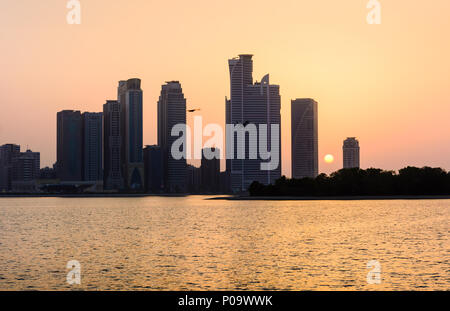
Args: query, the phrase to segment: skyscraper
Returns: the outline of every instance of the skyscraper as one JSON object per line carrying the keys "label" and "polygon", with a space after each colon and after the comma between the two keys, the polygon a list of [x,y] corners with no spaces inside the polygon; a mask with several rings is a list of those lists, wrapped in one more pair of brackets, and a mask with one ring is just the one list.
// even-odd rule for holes
{"label": "skyscraper", "polygon": [[121,165],[121,146],[122,140],[120,128],[121,120],[120,106],[118,101],[108,100],[103,107],[103,112],[104,122],[103,126],[104,130],[104,173],[103,177],[105,190],[122,190],[124,187],[124,182]]}
{"label": "skyscraper", "polygon": [[163,167],[164,185],[167,192],[186,192],[186,158],[176,160],[171,153],[172,144],[179,138],[171,136],[171,132],[173,127],[178,124],[184,125],[184,130],[186,125],[186,102],[181,85],[178,81],[170,81],[163,85],[161,91],[158,103],[158,144],[161,148],[163,156]]}
{"label": "skyscraper", "polygon": [[103,113],[94,113],[86,112],[82,114],[83,132],[83,181],[94,181],[98,183],[102,183],[103,177],[103,168],[102,141]]}
{"label": "skyscraper", "polygon": [[124,177],[126,188],[132,190],[143,190],[144,184],[143,144],[143,93],[141,89],[141,79],[129,79],[128,81],[119,81],[118,94],[118,99],[121,109],[121,139],[122,137],[121,150],[122,174]]}
{"label": "skyscraper", "polygon": [[[272,150],[272,152],[276,152],[279,160],[279,164],[277,168],[273,170],[261,170],[261,163],[266,162],[259,157],[256,159],[250,159],[249,155],[248,140],[246,146],[239,146],[236,137],[231,137],[227,134],[227,145],[231,144],[231,138],[234,143],[234,152],[233,159],[227,159],[226,164],[226,169],[230,176],[231,190],[234,192],[239,192],[246,191],[253,181],[257,181],[263,184],[270,184],[281,177],[281,123],[280,106],[281,100],[278,85],[271,85],[269,82],[269,75],[267,75],[259,82],[253,83],[253,66],[252,55],[242,54],[237,58],[229,59],[230,83],[230,99],[226,101],[226,124],[246,127],[246,125],[253,124],[258,127],[261,125],[267,125],[268,132],[266,145],[268,150],[272,149],[271,143],[274,138],[278,145],[278,150]],[[238,148],[244,147],[246,156],[245,159],[238,159]],[[271,125],[278,125],[278,135],[271,133]],[[258,139],[258,150],[259,150],[260,139]]]}
{"label": "skyscraper", "polygon": [[80,111],[65,110],[57,113],[57,174],[59,179],[63,182],[78,182],[82,181],[83,173],[83,165],[82,161],[83,157],[82,148],[82,119]]}
{"label": "skyscraper", "polygon": [[343,144],[343,165],[344,169],[353,168],[360,168],[360,150],[359,141],[354,137],[350,137],[345,140]]}
{"label": "skyscraper", "polygon": [[212,154],[216,152],[220,153],[220,149],[219,151],[214,148],[205,148],[202,150],[201,171],[201,191],[209,193],[216,193],[220,191],[220,159],[215,158],[211,159],[207,159],[205,156],[205,151],[209,151]]}
{"label": "skyscraper", "polygon": [[8,191],[12,190],[13,170],[13,159],[20,155],[20,146],[13,144],[6,144],[1,146],[0,147],[0,191]]}
{"label": "skyscraper", "polygon": [[314,178],[318,176],[318,103],[312,99],[297,99],[291,101],[291,140],[292,146],[291,150],[292,172],[292,178],[298,179],[307,177]]}

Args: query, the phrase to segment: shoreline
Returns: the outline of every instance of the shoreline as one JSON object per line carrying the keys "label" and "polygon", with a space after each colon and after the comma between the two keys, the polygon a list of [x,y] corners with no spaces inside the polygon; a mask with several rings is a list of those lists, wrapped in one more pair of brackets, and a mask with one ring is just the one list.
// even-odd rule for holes
{"label": "shoreline", "polygon": [[237,196],[222,194],[138,194],[129,194],[123,193],[111,194],[96,193],[98,194],[0,194],[0,199],[3,198],[135,198],[158,197],[184,198],[191,196],[212,196],[204,200],[247,201],[327,201],[348,201],[381,200],[450,200],[450,195],[401,195],[379,196],[324,196],[320,197],[314,196],[297,197],[289,196],[256,196],[254,197],[246,195]]}
{"label": "shoreline", "polygon": [[249,196],[240,196],[218,197],[207,199],[210,200],[218,200],[241,201],[306,201],[345,201],[384,200],[450,200],[450,195],[392,195],[390,196],[338,196],[316,197],[303,197],[281,196],[280,197],[274,196],[257,196],[253,197]]}

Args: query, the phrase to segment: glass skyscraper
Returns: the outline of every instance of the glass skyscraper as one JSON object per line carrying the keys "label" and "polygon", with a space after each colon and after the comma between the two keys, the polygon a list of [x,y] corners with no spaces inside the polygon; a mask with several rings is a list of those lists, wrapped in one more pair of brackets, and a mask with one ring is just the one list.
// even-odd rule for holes
{"label": "glass skyscraper", "polygon": [[[231,189],[234,192],[239,192],[246,191],[253,181],[257,181],[263,184],[271,184],[281,177],[281,116],[280,114],[281,102],[280,94],[278,85],[273,85],[269,83],[269,75],[266,75],[261,82],[253,82],[253,66],[252,55],[242,54],[237,58],[229,59],[230,85],[230,99],[226,99],[226,124],[239,125],[245,126],[249,124],[254,124],[258,129],[261,124],[267,125],[267,149],[272,150],[271,142],[275,139],[278,143],[279,149],[271,151],[278,153],[279,164],[277,168],[273,170],[261,170],[261,163],[266,162],[259,157],[256,159],[249,159],[248,139],[246,143],[246,159],[238,159],[237,154],[237,148],[243,146],[238,146],[236,137],[233,138],[234,144],[234,152],[233,159],[226,159],[226,169],[230,177]],[[271,125],[279,125],[278,135],[271,132]],[[232,138],[227,135],[227,146]],[[260,141],[258,136],[258,151]]]}
{"label": "glass skyscraper", "polygon": [[318,176],[318,105],[316,101],[312,99],[307,98],[303,99],[291,100],[291,148],[292,178],[300,179],[305,177],[314,178]]}
{"label": "glass skyscraper", "polygon": [[158,145],[161,147],[163,159],[163,168],[164,186],[168,192],[186,192],[186,159],[174,159],[171,153],[172,144],[179,138],[171,136],[171,132],[173,127],[178,124],[186,125],[186,102],[181,85],[178,81],[170,81],[163,85],[161,91],[158,103]]}
{"label": "glass skyscraper", "polygon": [[129,79],[128,81],[119,81],[118,94],[118,100],[121,110],[121,149],[122,175],[124,176],[126,188],[132,190],[143,190],[144,186],[144,174],[143,151],[143,92],[141,89],[141,79]]}

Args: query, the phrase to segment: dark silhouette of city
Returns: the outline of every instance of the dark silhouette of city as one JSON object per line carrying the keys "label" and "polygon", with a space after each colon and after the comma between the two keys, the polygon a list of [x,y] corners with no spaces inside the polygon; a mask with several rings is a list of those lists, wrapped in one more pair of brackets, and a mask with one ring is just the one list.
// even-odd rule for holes
{"label": "dark silhouette of city", "polygon": [[[418,168],[408,167],[397,172],[378,169],[360,170],[360,142],[354,137],[347,138],[343,145],[343,169],[330,175],[318,174],[318,103],[312,98],[298,98],[291,101],[292,179],[281,177],[281,133],[270,132],[265,143],[271,152],[278,152],[279,164],[275,169],[267,170],[259,169],[265,159],[235,158],[238,150],[236,141],[231,140],[234,147],[232,159],[226,157],[226,171],[220,172],[220,158],[207,159],[204,154],[221,153],[219,148],[202,148],[201,168],[187,164],[186,158],[174,158],[171,149],[177,139],[172,133],[174,126],[182,124],[186,130],[186,113],[200,112],[199,108],[188,108],[180,81],[169,81],[162,85],[157,110],[158,145],[143,146],[143,92],[140,78],[118,81],[117,98],[105,102],[102,112],[83,112],[71,110],[64,110],[57,113],[57,159],[52,168],[40,168],[40,153],[29,150],[20,153],[20,146],[13,144],[0,145],[0,193],[12,195],[17,194],[101,194],[105,195],[148,194],[245,194],[249,192],[251,196],[366,196],[395,195],[450,195],[450,174],[439,168]],[[228,60],[230,75],[230,97],[225,100],[226,123],[233,125],[244,133],[244,148],[247,156],[250,152],[245,139],[245,131],[252,126],[264,124],[268,127],[274,125],[281,126],[281,113],[280,86],[269,83],[269,74],[265,75],[260,82],[253,80],[253,55],[243,54]],[[278,150],[271,146],[273,142],[278,143]],[[226,133],[227,146],[230,138]]]}

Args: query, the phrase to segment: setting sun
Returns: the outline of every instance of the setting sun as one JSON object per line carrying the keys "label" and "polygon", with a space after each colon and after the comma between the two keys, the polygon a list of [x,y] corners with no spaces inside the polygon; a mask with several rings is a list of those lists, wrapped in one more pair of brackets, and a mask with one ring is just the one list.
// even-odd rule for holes
{"label": "setting sun", "polygon": [[334,156],[330,154],[328,154],[324,157],[324,161],[329,164],[333,163],[334,161]]}

